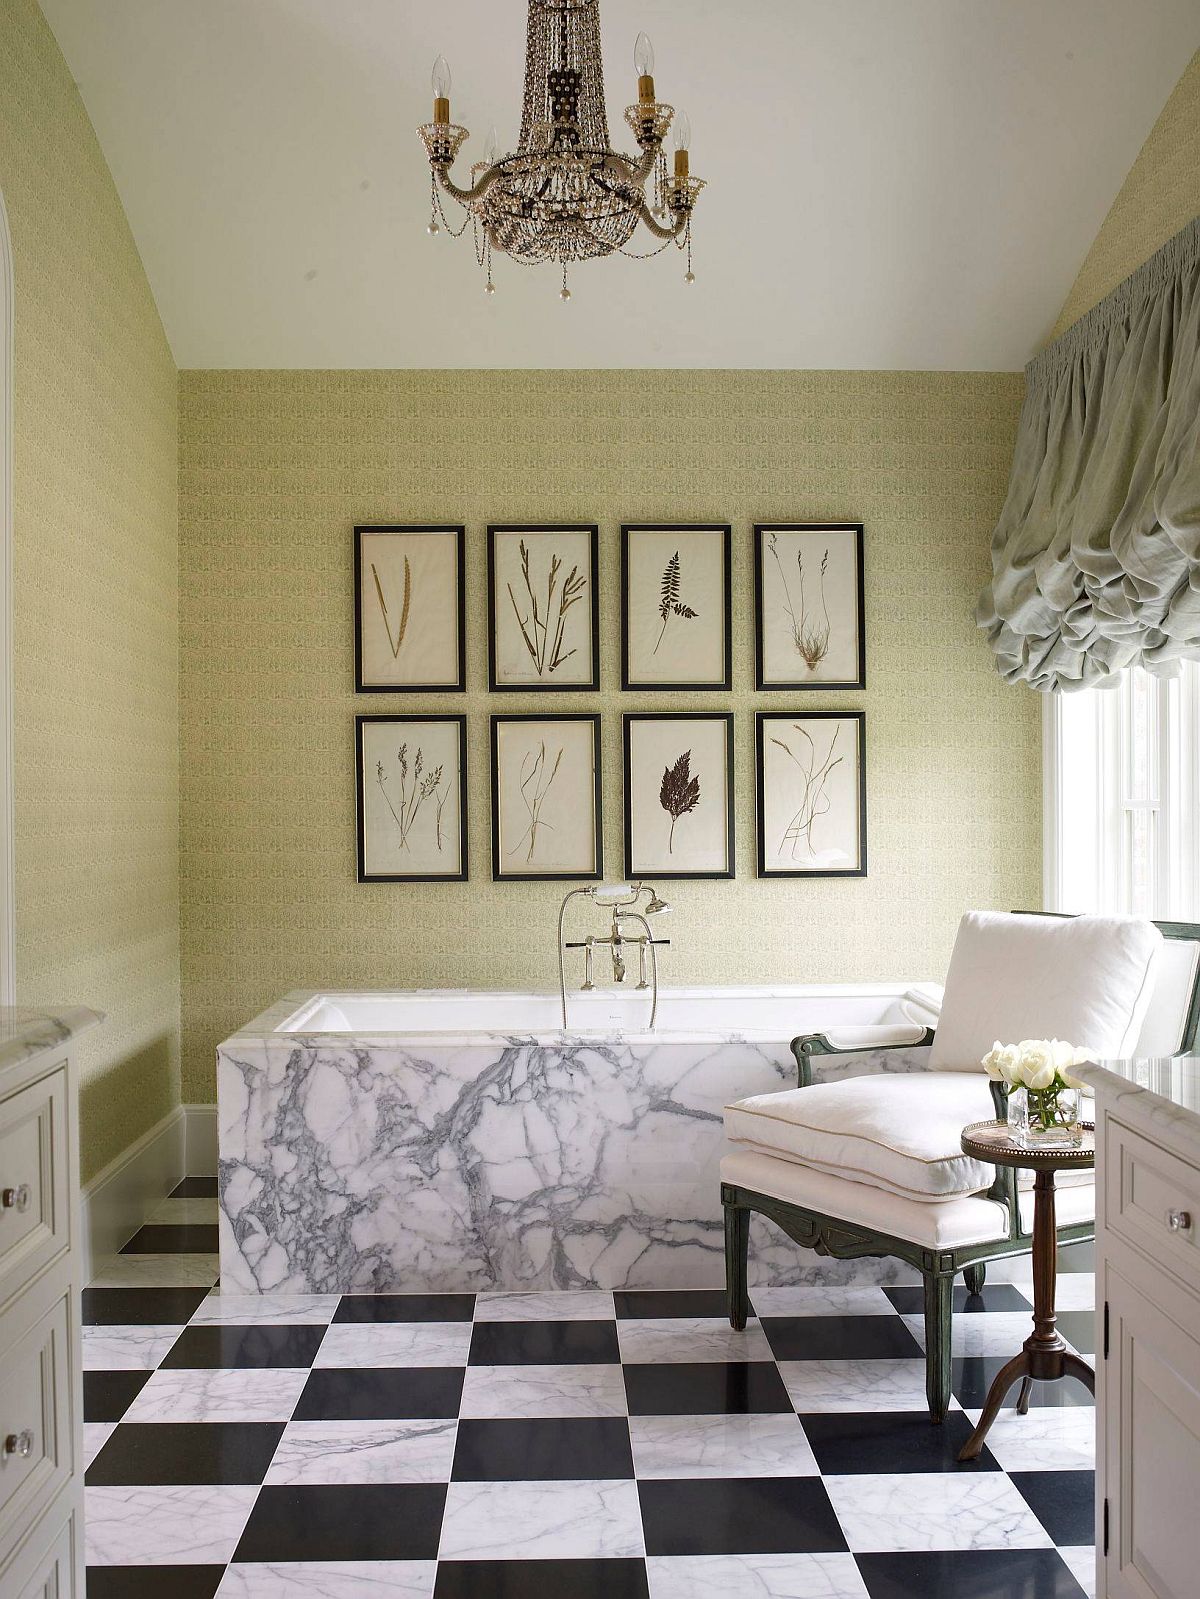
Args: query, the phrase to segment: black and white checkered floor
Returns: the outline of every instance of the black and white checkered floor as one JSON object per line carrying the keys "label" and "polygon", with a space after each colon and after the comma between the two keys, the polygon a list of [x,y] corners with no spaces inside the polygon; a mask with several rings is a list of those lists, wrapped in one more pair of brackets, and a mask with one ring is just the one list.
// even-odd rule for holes
{"label": "black and white checkered floor", "polygon": [[[216,1292],[215,1179],[190,1178],[84,1293],[88,1599],[679,1599],[1077,1599],[1092,1594],[1093,1416],[1088,1395],[1074,1381],[1038,1389],[1027,1418],[1006,1409],[977,1465],[954,1463],[992,1375],[1029,1332],[1030,1299],[1019,1283],[998,1283],[970,1302],[957,1290],[953,1412],[939,1429],[926,1419],[919,1288],[761,1289],[753,1295],[757,1317],[741,1335],[729,1330],[717,1291],[235,1298]],[[1060,1326],[1079,1351],[1093,1351],[1090,1273],[1060,1275]]]}

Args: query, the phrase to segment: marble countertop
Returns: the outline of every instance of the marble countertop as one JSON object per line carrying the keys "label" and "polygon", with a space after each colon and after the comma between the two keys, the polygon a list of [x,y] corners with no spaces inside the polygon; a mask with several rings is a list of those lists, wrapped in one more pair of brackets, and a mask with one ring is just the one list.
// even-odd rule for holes
{"label": "marble countertop", "polygon": [[1090,1091],[1114,1099],[1135,1097],[1141,1108],[1162,1124],[1200,1141],[1200,1056],[1177,1056],[1124,1061],[1114,1060],[1086,1063],[1072,1069]]}
{"label": "marble countertop", "polygon": [[104,1019],[102,1013],[83,1007],[11,1007],[0,1007],[0,1071],[17,1065],[43,1050],[63,1044]]}

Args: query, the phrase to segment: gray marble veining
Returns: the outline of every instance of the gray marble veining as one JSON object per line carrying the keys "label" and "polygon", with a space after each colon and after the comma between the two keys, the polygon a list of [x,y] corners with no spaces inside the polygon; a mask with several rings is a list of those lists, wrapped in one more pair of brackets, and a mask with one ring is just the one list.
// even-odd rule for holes
{"label": "gray marble veining", "polygon": [[104,1020],[103,1014],[83,1007],[38,1008],[7,1006],[0,1008],[0,1071],[16,1065],[44,1050],[66,1043],[82,1032]]}

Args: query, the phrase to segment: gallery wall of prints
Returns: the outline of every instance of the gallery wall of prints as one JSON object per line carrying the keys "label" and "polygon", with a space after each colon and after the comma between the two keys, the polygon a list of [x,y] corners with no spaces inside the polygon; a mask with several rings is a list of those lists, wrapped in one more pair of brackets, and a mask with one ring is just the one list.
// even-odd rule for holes
{"label": "gallery wall of prints", "polygon": [[[740,872],[734,849],[739,809],[754,807],[756,860],[739,868],[765,877],[862,877],[867,873],[866,726],[861,709],[806,709],[806,692],[836,696],[866,687],[863,527],[850,524],[622,525],[620,552],[620,638],[601,637],[599,531],[595,524],[491,525],[486,530],[490,782],[482,793],[468,782],[466,720],[452,705],[467,688],[466,545],[479,531],[457,526],[364,525],[354,528],[355,694],[432,697],[435,708],[360,711],[354,722],[359,881],[466,881],[470,830],[490,826],[493,880],[595,880],[604,877],[730,879]],[[602,657],[619,650],[622,694],[623,862],[603,861],[602,717],[580,708],[600,687]],[[718,706],[734,686],[731,571],[735,539],[753,538],[755,689],[762,698],[751,719]],[[737,793],[735,747],[742,738],[754,742],[754,795]],[[548,696],[546,713],[505,710],[506,695]],[[711,695],[712,708],[678,710],[679,695]]]}

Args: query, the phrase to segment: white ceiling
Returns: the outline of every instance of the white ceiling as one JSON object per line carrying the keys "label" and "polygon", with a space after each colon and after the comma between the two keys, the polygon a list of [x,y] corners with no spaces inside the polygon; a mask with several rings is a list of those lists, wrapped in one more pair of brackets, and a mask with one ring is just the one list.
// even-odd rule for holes
{"label": "white ceiling", "polygon": [[692,115],[692,171],[709,181],[695,218],[697,285],[687,289],[679,256],[591,263],[574,271],[572,302],[561,304],[554,270],[497,262],[497,295],[485,298],[470,239],[428,238],[428,171],[414,127],[429,116],[428,68],[440,49],[454,68],[454,116],[473,129],[476,153],[494,120],[506,145],[515,140],[522,86],[525,3],[515,0],[41,0],[107,155],[180,367],[691,367],[1010,369],[1021,366],[1045,337],[1111,201],[1198,41],[1196,0],[601,0],[612,133],[625,133],[622,109],[636,95],[631,42],[643,26],[656,42],[658,94]]}

